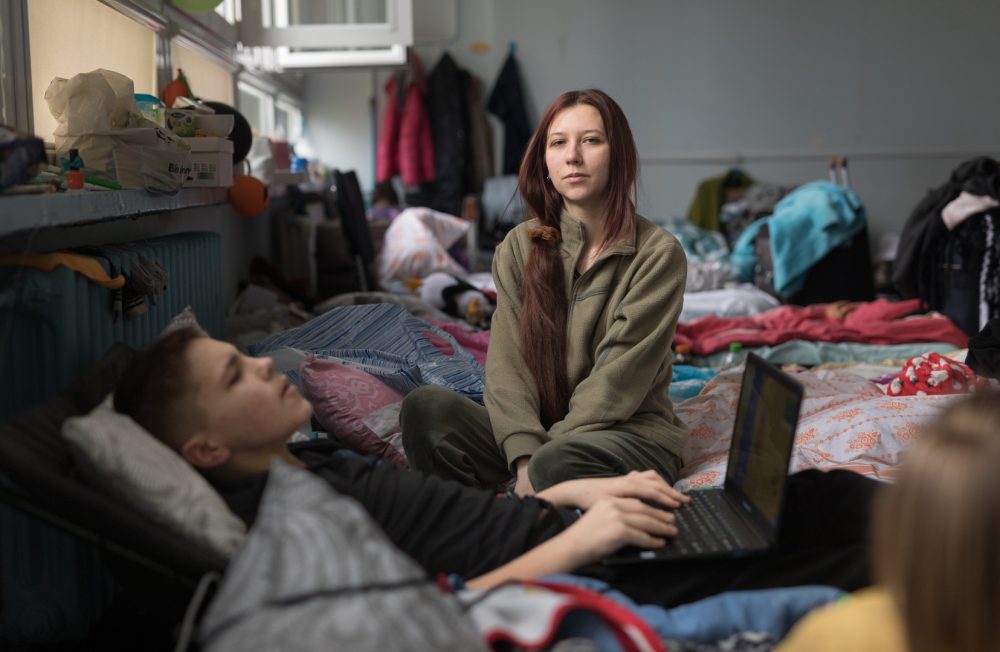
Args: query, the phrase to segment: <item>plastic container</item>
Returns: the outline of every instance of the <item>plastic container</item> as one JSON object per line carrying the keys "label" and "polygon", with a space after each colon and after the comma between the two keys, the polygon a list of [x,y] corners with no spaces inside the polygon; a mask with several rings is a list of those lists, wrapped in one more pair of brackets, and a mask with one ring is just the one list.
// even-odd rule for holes
{"label": "plastic container", "polygon": [[84,177],[83,173],[80,169],[72,168],[65,173],[66,190],[82,190],[84,187]]}
{"label": "plastic container", "polygon": [[135,94],[135,98],[142,116],[155,123],[160,127],[165,127],[165,106],[160,99],[152,95],[146,94]]}
{"label": "plastic container", "polygon": [[724,360],[724,366],[728,367],[737,365],[741,363],[744,357],[742,353],[742,344],[738,342],[734,342],[729,345],[727,353]]}
{"label": "plastic container", "polygon": [[227,137],[232,132],[235,122],[235,116],[222,114],[196,114],[193,116],[195,133],[196,136],[213,137]]}
{"label": "plastic container", "polygon": [[70,149],[68,157],[67,167],[65,173],[65,179],[66,187],[67,191],[80,190],[84,189],[84,176],[83,172],[80,168],[81,161],[77,149]]}
{"label": "plastic container", "polygon": [[166,121],[169,129],[179,136],[186,138],[195,136],[195,113],[190,110],[173,109],[166,113]]}

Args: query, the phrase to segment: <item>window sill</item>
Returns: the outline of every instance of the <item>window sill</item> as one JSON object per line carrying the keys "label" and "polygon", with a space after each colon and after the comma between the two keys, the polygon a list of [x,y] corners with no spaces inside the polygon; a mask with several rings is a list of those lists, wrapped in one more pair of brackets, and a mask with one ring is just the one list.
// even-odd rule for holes
{"label": "window sill", "polygon": [[191,188],[182,190],[174,195],[158,195],[142,190],[60,192],[47,194],[0,196],[0,237],[32,229],[81,225],[125,218],[134,218],[163,212],[225,203],[227,199],[227,188]]}

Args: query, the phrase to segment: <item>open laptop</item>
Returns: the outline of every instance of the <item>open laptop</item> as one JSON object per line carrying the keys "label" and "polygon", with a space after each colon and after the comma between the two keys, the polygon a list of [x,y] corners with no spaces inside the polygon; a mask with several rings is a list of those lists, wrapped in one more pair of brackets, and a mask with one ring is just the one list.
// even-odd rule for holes
{"label": "open laptop", "polygon": [[784,501],[787,477],[803,394],[802,386],[795,380],[751,352],[746,361],[729,454],[724,487],[690,492],[691,501],[675,511],[678,534],[661,549],[645,550],[633,547],[626,548],[605,560],[608,565],[683,558],[736,557],[764,552],[775,545]]}

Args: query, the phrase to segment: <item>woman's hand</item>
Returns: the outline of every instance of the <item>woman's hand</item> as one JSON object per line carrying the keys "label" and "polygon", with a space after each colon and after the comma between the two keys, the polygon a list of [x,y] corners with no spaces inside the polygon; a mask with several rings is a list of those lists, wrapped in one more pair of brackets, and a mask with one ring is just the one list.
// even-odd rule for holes
{"label": "woman's hand", "polygon": [[577,521],[558,536],[566,538],[576,567],[595,562],[628,545],[651,549],[662,547],[666,542],[667,537],[676,536],[677,530],[672,512],[650,506],[635,498],[604,497],[600,499]]}
{"label": "woman's hand", "polygon": [[691,499],[673,488],[655,471],[634,471],[622,476],[599,478],[585,478],[563,482],[537,493],[537,497],[545,500],[558,507],[573,507],[588,510],[603,497],[636,498],[659,504],[668,508],[677,508]]}
{"label": "woman's hand", "polygon": [[515,461],[516,479],[514,491],[518,496],[523,497],[535,495],[535,491],[528,475],[528,468],[530,457],[526,456],[522,456]]}

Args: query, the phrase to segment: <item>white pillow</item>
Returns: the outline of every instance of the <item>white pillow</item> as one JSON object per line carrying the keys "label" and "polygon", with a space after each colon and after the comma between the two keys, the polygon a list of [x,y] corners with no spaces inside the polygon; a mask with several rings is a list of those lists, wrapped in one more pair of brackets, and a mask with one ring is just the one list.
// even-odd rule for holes
{"label": "white pillow", "polygon": [[193,327],[199,330],[203,330],[197,320],[197,317],[190,305],[187,305],[181,312],[174,316],[161,332],[159,337],[163,337],[174,331],[182,328]]}
{"label": "white pillow", "polygon": [[110,395],[88,415],[67,419],[62,427],[62,434],[69,443],[75,461],[88,481],[137,508],[157,523],[197,545],[208,549],[225,559],[229,559],[242,542],[246,532],[243,522],[231,512],[221,497],[202,476],[175,452],[151,435],[129,417],[115,411]]}

